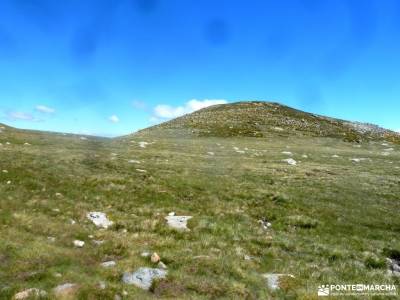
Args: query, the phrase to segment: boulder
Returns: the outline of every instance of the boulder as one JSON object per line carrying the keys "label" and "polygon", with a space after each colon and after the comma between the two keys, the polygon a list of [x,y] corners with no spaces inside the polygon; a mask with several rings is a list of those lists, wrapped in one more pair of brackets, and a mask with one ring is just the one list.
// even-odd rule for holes
{"label": "boulder", "polygon": [[88,213],[87,214],[87,218],[93,222],[97,227],[101,227],[106,229],[114,223],[108,219],[105,213],[99,212],[90,212]]}
{"label": "boulder", "polygon": [[162,269],[154,268],[141,267],[136,271],[132,273],[128,272],[123,273],[122,282],[126,284],[134,285],[145,290],[151,289],[150,288],[154,279],[161,279],[166,277],[167,273],[167,271]]}

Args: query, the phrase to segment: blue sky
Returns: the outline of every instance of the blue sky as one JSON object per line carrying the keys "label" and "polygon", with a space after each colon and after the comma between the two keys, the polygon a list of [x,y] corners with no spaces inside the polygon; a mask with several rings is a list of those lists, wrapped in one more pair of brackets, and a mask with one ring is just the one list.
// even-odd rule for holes
{"label": "blue sky", "polygon": [[44,0],[1,0],[0,5],[0,121],[15,127],[112,136],[125,134],[152,124],[211,104],[244,100],[263,100],[276,101],[307,111],[346,119],[370,122],[396,130],[400,129],[400,0],[337,0],[333,1],[313,0],[246,0],[201,0],[72,0],[66,1]]}

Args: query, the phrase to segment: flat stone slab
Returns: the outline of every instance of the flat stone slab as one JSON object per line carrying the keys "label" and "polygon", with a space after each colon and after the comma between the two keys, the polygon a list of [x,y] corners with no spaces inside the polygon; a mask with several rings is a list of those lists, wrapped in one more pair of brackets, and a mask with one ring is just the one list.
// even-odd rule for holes
{"label": "flat stone slab", "polygon": [[171,215],[165,217],[166,221],[167,219],[167,224],[171,227],[175,229],[182,230],[189,230],[187,227],[187,221],[193,217],[191,216],[169,216]]}
{"label": "flat stone slab", "polygon": [[87,214],[87,218],[93,222],[97,227],[101,227],[106,229],[114,223],[108,219],[105,213],[99,212],[90,212],[88,213]]}
{"label": "flat stone slab", "polygon": [[136,271],[132,273],[128,272],[124,272],[122,279],[123,283],[127,284],[134,285],[145,290],[151,289],[150,288],[154,279],[161,279],[166,277],[167,273],[167,271],[162,269],[154,268],[141,267]]}

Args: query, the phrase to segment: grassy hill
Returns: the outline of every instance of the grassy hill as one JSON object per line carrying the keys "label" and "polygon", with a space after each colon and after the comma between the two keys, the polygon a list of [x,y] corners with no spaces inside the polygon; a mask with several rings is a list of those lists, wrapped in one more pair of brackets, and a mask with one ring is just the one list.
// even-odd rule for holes
{"label": "grassy hill", "polygon": [[[27,131],[4,127],[0,133],[0,299],[9,299],[18,292],[31,288],[38,288],[47,292],[49,300],[53,298],[52,288],[65,283],[77,283],[76,299],[113,299],[117,294],[123,299],[152,299],[157,297],[176,299],[317,299],[317,287],[322,284],[347,283],[400,283],[399,278],[388,273],[387,258],[400,258],[400,178],[400,147],[393,132],[377,130],[363,132],[347,122],[308,114],[272,103],[240,103],[211,107],[140,132],[132,136],[110,139]],[[143,252],[157,252],[168,268],[167,278],[155,281],[149,292],[121,282],[122,273],[144,267],[157,267]],[[180,232],[168,227],[165,218],[170,212],[194,217],[188,221],[189,231]],[[98,229],[85,215],[91,211],[105,212],[114,225],[107,229]],[[271,289],[262,275],[267,273],[293,274],[281,280],[279,289]],[[103,268],[100,263],[112,260],[116,262],[115,267]],[[74,247],[73,240],[85,241],[83,248]],[[291,158],[297,162],[292,166],[285,160]]]}
{"label": "grassy hill", "polygon": [[177,131],[186,132],[200,136],[231,137],[237,137],[241,136],[252,137],[265,137],[278,134],[284,136],[300,136],[331,137],[338,138],[348,141],[358,142],[364,139],[378,139],[382,138],[389,139],[398,143],[400,142],[400,136],[393,132],[370,124],[356,123],[322,116],[308,113],[298,110],[277,103],[256,101],[254,102],[241,102],[212,106],[144,130],[144,132],[151,132],[157,130],[169,131],[173,130],[175,136]]}

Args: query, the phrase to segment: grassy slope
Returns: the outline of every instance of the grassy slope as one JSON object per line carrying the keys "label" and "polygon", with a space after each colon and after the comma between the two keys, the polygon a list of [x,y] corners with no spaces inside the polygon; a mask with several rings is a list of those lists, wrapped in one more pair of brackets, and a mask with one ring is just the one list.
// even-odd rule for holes
{"label": "grassy slope", "polygon": [[[400,146],[391,144],[394,149],[389,156],[383,156],[381,141],[365,141],[357,145],[333,138],[263,133],[264,138],[206,136],[194,138],[171,133],[168,138],[162,130],[152,130],[118,140],[80,139],[74,136],[14,131],[8,128],[0,134],[0,169],[9,171],[0,175],[0,297],[7,299],[21,289],[36,287],[49,291],[58,284],[72,282],[80,283],[80,299],[110,299],[126,290],[129,298],[145,299],[160,296],[183,299],[232,298],[282,298],[315,299],[317,285],[327,283],[388,283],[398,279],[387,276],[385,260],[387,250],[399,250],[400,212]],[[139,254],[145,250],[158,252],[169,268],[168,279],[155,284],[151,293],[121,284],[121,272],[153,264]],[[190,232],[176,232],[166,227],[164,218],[170,211],[194,217],[189,222]],[[290,273],[296,276],[295,280],[284,282],[280,292],[272,292],[267,289],[261,273]],[[92,210],[105,211],[116,224],[109,230],[99,230],[86,220],[85,213]],[[287,157],[281,151],[291,151],[298,164],[295,168],[281,161]],[[272,229],[264,231],[257,222],[263,216],[272,222]],[[111,259],[118,261],[116,268],[102,269],[98,264]],[[84,240],[87,244],[81,250],[71,246],[74,239]],[[106,240],[102,246],[96,246],[88,236],[94,234],[94,240]],[[139,141],[155,142],[143,149],[138,146]],[[97,286],[99,281],[107,282],[107,288],[101,291]],[[371,158],[354,164],[350,158]],[[141,161],[139,165],[128,163],[131,158]],[[244,154],[237,153],[233,148],[247,149]],[[245,260],[244,255],[253,256],[253,260]],[[148,173],[139,173],[136,168],[143,169]],[[77,224],[70,225],[70,219],[74,219]],[[48,236],[57,238],[52,243]]]}

